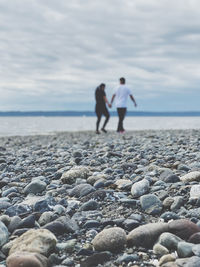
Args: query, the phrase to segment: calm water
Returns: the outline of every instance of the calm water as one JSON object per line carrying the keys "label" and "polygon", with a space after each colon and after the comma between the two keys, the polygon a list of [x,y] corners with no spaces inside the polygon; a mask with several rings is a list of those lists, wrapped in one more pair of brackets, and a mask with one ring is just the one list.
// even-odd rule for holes
{"label": "calm water", "polygon": [[[46,134],[51,134],[56,132],[65,131],[80,131],[95,130],[96,117],[0,117],[0,136],[23,135]],[[124,126],[126,130],[143,130],[150,129],[154,130],[171,129],[200,129],[200,117],[126,117],[124,122]],[[107,127],[108,130],[116,130],[116,127],[118,119],[117,117],[111,117]],[[101,123],[102,124],[104,117]]]}

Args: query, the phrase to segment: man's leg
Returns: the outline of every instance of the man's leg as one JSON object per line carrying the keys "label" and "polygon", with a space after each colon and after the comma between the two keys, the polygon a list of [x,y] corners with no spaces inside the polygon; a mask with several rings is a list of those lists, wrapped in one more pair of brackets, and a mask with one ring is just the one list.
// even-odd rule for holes
{"label": "man's leg", "polygon": [[126,112],[126,108],[122,108],[122,112],[121,110],[122,114],[121,117],[122,115],[121,121],[122,119],[121,125],[122,123],[121,127],[122,125],[122,131],[125,131],[123,126],[123,122],[125,118]]}
{"label": "man's leg", "polygon": [[118,132],[124,131],[123,125],[123,121],[125,117],[126,112],[126,108],[117,108],[118,115],[119,119],[117,131]]}

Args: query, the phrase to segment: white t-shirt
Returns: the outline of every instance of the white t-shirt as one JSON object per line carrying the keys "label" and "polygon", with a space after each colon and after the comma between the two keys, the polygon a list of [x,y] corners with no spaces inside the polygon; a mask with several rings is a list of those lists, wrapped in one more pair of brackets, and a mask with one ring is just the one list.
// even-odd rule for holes
{"label": "white t-shirt", "polygon": [[125,85],[121,85],[115,90],[114,95],[115,93],[115,104],[117,108],[126,108],[127,106],[127,100],[128,96],[132,94],[130,89]]}

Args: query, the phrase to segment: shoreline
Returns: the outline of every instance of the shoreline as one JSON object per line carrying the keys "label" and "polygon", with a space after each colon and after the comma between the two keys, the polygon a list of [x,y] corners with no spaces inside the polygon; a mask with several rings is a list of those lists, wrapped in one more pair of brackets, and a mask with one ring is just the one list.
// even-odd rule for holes
{"label": "shoreline", "polygon": [[171,128],[173,129],[142,129],[130,130],[126,130],[124,134],[120,134],[118,133],[114,130],[108,130],[107,134],[102,132],[98,135],[96,134],[94,130],[84,130],[78,131],[80,130],[74,131],[54,131],[46,133],[38,133],[28,134],[22,135],[24,134],[16,135],[0,135],[0,138],[6,138],[31,137],[38,137],[51,136],[70,135],[87,135],[87,134],[95,136],[98,138],[105,137],[114,136],[118,137],[123,136],[125,137],[135,133],[136,134],[142,133],[142,134],[150,132],[155,132],[155,133],[159,132],[163,133],[168,132],[174,132],[175,134],[181,132],[187,132],[200,131],[200,129],[196,128],[181,129],[175,129]]}

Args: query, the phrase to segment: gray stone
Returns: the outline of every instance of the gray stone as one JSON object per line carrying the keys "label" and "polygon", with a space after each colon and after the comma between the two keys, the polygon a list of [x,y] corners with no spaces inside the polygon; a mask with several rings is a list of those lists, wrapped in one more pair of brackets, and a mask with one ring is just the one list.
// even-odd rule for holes
{"label": "gray stone", "polygon": [[193,248],[194,244],[186,242],[180,242],[178,243],[177,252],[179,257],[182,258],[190,257],[194,255],[193,250]]}
{"label": "gray stone", "polygon": [[10,207],[6,210],[5,214],[9,215],[10,217],[18,215],[25,213],[28,213],[32,211],[32,208],[30,206],[21,204],[18,204],[14,205]]}
{"label": "gray stone", "polygon": [[5,197],[14,192],[17,193],[15,192],[19,192],[18,191],[16,187],[12,187],[2,192],[2,197]]}
{"label": "gray stone", "polygon": [[96,190],[95,189],[95,188],[89,184],[80,184],[76,186],[71,190],[70,195],[71,196],[78,197],[82,197],[87,195]]}
{"label": "gray stone", "polygon": [[190,194],[190,198],[193,199],[199,199],[200,197],[200,185],[194,185],[191,187]]}
{"label": "gray stone", "polygon": [[137,198],[143,195],[149,191],[149,181],[145,179],[142,180],[133,184],[131,188],[131,193],[134,198]]}
{"label": "gray stone", "polygon": [[130,262],[139,261],[139,256],[136,254],[128,254],[124,253],[123,255],[119,257],[116,261],[117,264],[121,264],[125,263],[128,264]]}
{"label": "gray stone", "polygon": [[195,246],[194,244],[192,250],[195,255],[199,257],[200,257],[200,244],[196,244]]}
{"label": "gray stone", "polygon": [[148,195],[141,196],[140,199],[141,206],[144,211],[149,214],[154,215],[159,214],[162,210],[162,203],[158,197],[152,194],[148,194]]}
{"label": "gray stone", "polygon": [[39,179],[34,179],[32,182],[25,187],[24,192],[26,194],[32,194],[30,193],[35,194],[40,193],[44,191],[46,187],[47,186],[45,182],[44,182]]}
{"label": "gray stone", "polygon": [[176,263],[178,267],[199,267],[200,259],[200,257],[195,256],[191,256],[193,257],[181,259],[177,259],[175,263]]}
{"label": "gray stone", "polygon": [[17,229],[20,224],[22,220],[19,216],[15,216],[11,217],[11,220],[9,225],[8,226],[9,233],[10,231],[11,233],[15,230]]}
{"label": "gray stone", "polygon": [[41,226],[45,225],[46,224],[51,222],[54,216],[54,213],[50,211],[45,211],[47,212],[42,213],[38,221],[38,222],[40,225]]}
{"label": "gray stone", "polygon": [[0,221],[0,247],[1,247],[7,242],[9,237],[9,233],[7,228],[4,223]]}
{"label": "gray stone", "polygon": [[172,204],[170,208],[172,211],[178,211],[176,210],[180,209],[180,207],[184,205],[185,202],[183,197],[181,196],[178,196],[174,197],[174,202]]}
{"label": "gray stone", "polygon": [[174,175],[173,171],[170,169],[166,169],[168,168],[164,169],[161,173],[159,178],[161,179],[159,180],[165,181],[169,176]]}
{"label": "gray stone", "polygon": [[89,200],[89,201],[83,204],[80,208],[81,211],[94,210],[98,209],[99,207],[99,205],[97,201],[93,200]]}
{"label": "gray stone", "polygon": [[76,243],[77,243],[77,240],[75,239],[70,239],[72,240],[67,240],[69,241],[61,243],[57,243],[56,248],[60,251],[62,251],[68,253],[72,253],[74,251]]}
{"label": "gray stone", "polygon": [[163,220],[164,219],[165,222],[167,222],[171,220],[175,220],[180,219],[180,216],[178,215],[174,212],[166,212],[164,213],[160,216]]}
{"label": "gray stone", "polygon": [[158,243],[162,245],[168,249],[171,250],[175,249],[176,251],[177,249],[178,243],[184,240],[182,240],[182,239],[175,235],[171,233],[166,232],[161,234],[158,240]]}

